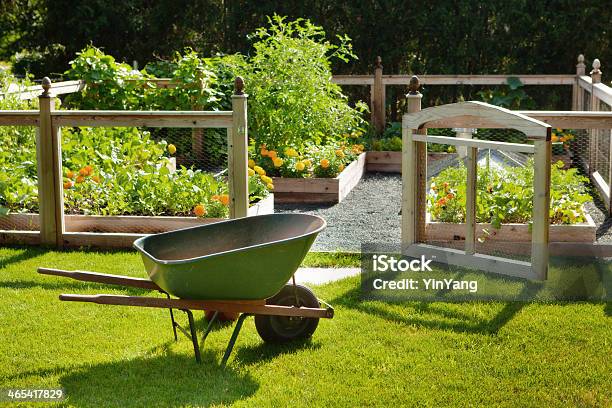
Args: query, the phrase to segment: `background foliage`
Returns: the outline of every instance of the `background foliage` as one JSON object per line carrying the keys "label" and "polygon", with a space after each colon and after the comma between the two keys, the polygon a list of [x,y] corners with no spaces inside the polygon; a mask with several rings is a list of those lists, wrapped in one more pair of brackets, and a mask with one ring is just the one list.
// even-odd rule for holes
{"label": "background foliage", "polygon": [[[230,0],[184,0],[152,2],[145,0],[125,0],[121,1],[91,0],[84,2],[64,0],[5,0],[0,5],[0,59],[14,59],[19,71],[29,70],[38,78],[51,72],[62,73],[74,54],[92,42],[120,60],[128,62],[139,61],[142,66],[157,55],[171,60],[174,52],[188,46],[204,55],[212,55],[217,52],[250,54],[254,45],[246,36],[266,23],[266,16],[276,13],[293,18],[303,17],[324,28],[330,38],[346,34],[353,39],[353,52],[361,59],[332,66],[334,73],[369,73],[376,54],[383,56],[384,71],[388,73],[469,74],[574,73],[577,53],[585,53],[589,68],[592,58],[598,57],[603,63],[604,81],[608,73],[604,66],[612,63],[612,8],[605,2],[558,0],[515,1],[497,0],[478,2],[467,0],[416,1],[386,0],[356,2],[345,0],[334,1],[308,0],[290,2]],[[425,92],[427,106],[437,99],[449,102],[463,95],[470,99],[481,89],[469,87],[432,87]],[[550,90],[531,92],[541,107],[543,102],[550,102]],[[389,100],[398,99],[404,89],[390,87]],[[358,87],[353,92],[358,96],[365,96],[365,91]]]}

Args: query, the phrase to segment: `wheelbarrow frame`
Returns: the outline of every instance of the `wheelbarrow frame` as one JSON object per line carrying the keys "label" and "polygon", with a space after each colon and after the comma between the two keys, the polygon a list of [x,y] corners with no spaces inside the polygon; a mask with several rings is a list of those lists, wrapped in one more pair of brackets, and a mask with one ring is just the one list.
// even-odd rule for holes
{"label": "wheelbarrow frame", "polygon": [[[37,272],[41,274],[67,277],[75,280],[143,289],[160,292],[167,297],[163,298],[157,297],[98,294],[94,295],[60,294],[59,299],[63,301],[85,302],[106,305],[145,307],[168,309],[170,314],[175,341],[178,340],[177,329],[190,338],[193,344],[196,362],[201,363],[200,346],[198,340],[192,310],[199,310],[214,311],[202,338],[202,344],[209,334],[220,313],[240,313],[221,362],[221,366],[225,366],[230,356],[245,319],[250,316],[257,315],[282,316],[310,318],[333,318],[334,310],[330,305],[319,299],[319,303],[325,305],[325,308],[315,308],[275,305],[266,304],[266,299],[256,300],[197,300],[173,298],[150,279],[107,274],[85,271],[74,271],[46,268],[40,267]],[[189,325],[189,332],[179,325],[174,318],[174,308],[187,314]]]}

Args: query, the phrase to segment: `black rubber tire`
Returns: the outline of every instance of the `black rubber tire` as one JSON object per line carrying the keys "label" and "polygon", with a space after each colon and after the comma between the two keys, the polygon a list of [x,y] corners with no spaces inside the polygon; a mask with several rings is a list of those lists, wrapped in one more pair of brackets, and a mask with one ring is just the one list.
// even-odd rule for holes
{"label": "black rubber tire", "polygon": [[[310,338],[315,331],[319,322],[319,318],[310,318],[262,315],[255,315],[255,321],[256,329],[261,338],[266,342],[275,343],[285,343],[293,340]],[[287,284],[279,293],[271,298],[267,299],[266,303],[270,305],[295,306],[302,306],[312,308],[319,308],[320,304],[314,293],[307,286]],[[296,290],[299,303],[296,305]]]}

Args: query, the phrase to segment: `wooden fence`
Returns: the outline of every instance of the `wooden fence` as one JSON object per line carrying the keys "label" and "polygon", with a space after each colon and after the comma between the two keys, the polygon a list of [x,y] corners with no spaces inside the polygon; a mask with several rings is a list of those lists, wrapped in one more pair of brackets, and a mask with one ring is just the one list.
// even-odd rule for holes
{"label": "wooden fence", "polygon": [[[43,93],[39,95],[39,111],[0,111],[0,126],[37,126],[37,161],[39,216],[40,231],[2,231],[2,241],[7,242],[37,243],[56,246],[92,245],[107,246],[110,240],[134,240],[134,234],[115,234],[72,232],[66,232],[64,220],[62,155],[61,144],[61,128],[78,126],[97,127],[177,127],[198,129],[207,128],[223,128],[227,130],[228,142],[228,178],[230,201],[230,217],[234,218],[247,216],[249,202],[248,195],[248,166],[247,97],[243,91],[244,84],[240,78],[236,78],[235,93],[232,97],[232,111],[109,111],[55,110],[56,97],[55,90],[49,79],[45,78],[42,83]],[[67,86],[62,85],[57,88],[62,92],[67,90]],[[82,85],[72,84],[74,90]]]}

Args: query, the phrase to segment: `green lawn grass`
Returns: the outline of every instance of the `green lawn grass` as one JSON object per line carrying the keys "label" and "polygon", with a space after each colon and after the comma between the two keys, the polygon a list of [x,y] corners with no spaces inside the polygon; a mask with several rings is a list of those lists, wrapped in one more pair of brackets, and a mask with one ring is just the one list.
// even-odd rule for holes
{"label": "green lawn grass", "polygon": [[[121,407],[238,405],[243,406],[437,406],[610,406],[612,402],[612,311],[608,303],[547,304],[531,303],[418,303],[387,304],[374,301],[360,302],[358,277],[314,288],[317,295],[335,306],[336,318],[322,321],[310,342],[279,346],[262,344],[251,319],[247,320],[227,368],[219,368],[219,362],[231,332],[230,325],[214,330],[203,348],[203,365],[195,364],[191,343],[185,336],[174,342],[167,310],[59,302],[59,293],[141,293],[135,290],[126,290],[35,274],[38,266],[86,270],[145,277],[139,255],[133,252],[59,252],[28,248],[0,248],[0,387],[63,387],[68,395],[65,403],[72,406]],[[317,254],[306,259],[309,265],[327,265],[341,258],[343,266],[359,264],[357,256]],[[201,331],[205,322],[200,312],[196,320]],[[181,324],[186,325],[185,314],[177,312]]]}

